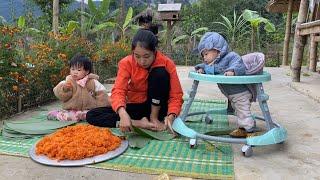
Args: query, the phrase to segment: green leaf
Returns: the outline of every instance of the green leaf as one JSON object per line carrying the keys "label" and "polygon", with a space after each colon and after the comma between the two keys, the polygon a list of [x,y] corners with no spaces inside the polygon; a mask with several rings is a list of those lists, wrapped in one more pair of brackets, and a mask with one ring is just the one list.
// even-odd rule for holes
{"label": "green leaf", "polygon": [[135,25],[130,25],[130,28],[136,31],[136,30],[141,29],[141,26]]}
{"label": "green leaf", "polygon": [[110,27],[114,28],[116,25],[116,23],[110,22],[106,22],[95,26],[92,30],[93,33],[103,30]]}
{"label": "green leaf", "polygon": [[66,29],[66,34],[70,35],[71,34],[73,33],[75,29],[79,27],[79,23],[75,21],[69,21],[67,26]]}
{"label": "green leaf", "polygon": [[99,11],[103,13],[104,16],[108,14],[109,12],[110,0],[103,0],[100,5]]}
{"label": "green leaf", "polygon": [[174,138],[175,137],[174,135],[169,133],[166,131],[156,132],[149,130],[144,129],[135,127],[133,127],[134,132],[135,132],[140,135],[142,136],[151,138],[164,141],[170,140]]}
{"label": "green leaf", "polygon": [[140,148],[138,149],[145,147],[151,140],[150,138],[138,135],[139,134],[131,134],[129,135],[128,136],[129,146],[132,148]]}
{"label": "green leaf", "polygon": [[18,20],[18,27],[20,28],[24,28],[25,26],[25,17],[24,16],[20,16]]}
{"label": "green leaf", "polygon": [[125,21],[122,27],[122,29],[125,29],[131,21],[132,20],[133,10],[131,6],[128,10],[128,12],[126,16]]}
{"label": "green leaf", "polygon": [[7,23],[6,19],[2,16],[0,16],[0,24],[6,24]]}
{"label": "green leaf", "polygon": [[171,44],[174,45],[180,41],[184,40],[188,38],[188,35],[182,35],[180,36],[179,36],[173,39]]}
{"label": "green leaf", "polygon": [[192,36],[199,33],[203,31],[208,31],[208,28],[206,27],[202,27],[197,29],[193,31],[192,30],[191,36]]}
{"label": "green leaf", "polygon": [[233,28],[233,27],[230,20],[226,17],[222,15],[221,16],[225,22],[225,23],[229,30]]}
{"label": "green leaf", "polygon": [[95,4],[94,4],[92,0],[88,0],[88,5],[90,12],[91,12],[95,15],[99,14],[98,13],[98,11]]}
{"label": "green leaf", "polygon": [[244,19],[248,21],[252,21],[250,20],[255,19],[259,17],[259,15],[257,11],[253,11],[251,10],[245,9],[243,13],[242,14]]}
{"label": "green leaf", "polygon": [[268,32],[275,32],[276,31],[275,26],[274,24],[268,21],[265,26],[264,29]]}
{"label": "green leaf", "polygon": [[43,32],[35,28],[27,28],[26,31],[28,33],[32,33],[39,34],[43,33]]}
{"label": "green leaf", "polygon": [[92,18],[94,16],[86,12],[80,11],[79,10],[80,15],[83,15],[87,18]]}
{"label": "green leaf", "polygon": [[118,16],[118,15],[120,12],[119,8],[117,9],[116,9],[113,11],[108,15],[108,19],[111,19],[113,17]]}

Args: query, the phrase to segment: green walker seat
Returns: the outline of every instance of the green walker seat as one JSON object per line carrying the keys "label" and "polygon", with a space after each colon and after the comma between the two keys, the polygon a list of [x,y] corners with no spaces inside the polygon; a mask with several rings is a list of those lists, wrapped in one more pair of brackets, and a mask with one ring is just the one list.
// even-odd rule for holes
{"label": "green walker seat", "polygon": [[[189,138],[190,138],[190,147],[194,147],[196,145],[197,139],[203,139],[213,141],[221,142],[234,143],[245,144],[241,150],[246,157],[251,156],[253,152],[252,147],[257,146],[276,144],[284,142],[287,138],[287,134],[286,129],[281,126],[272,120],[267,103],[269,97],[264,91],[262,84],[264,82],[271,81],[271,76],[268,72],[264,71],[259,75],[234,76],[214,75],[200,74],[196,72],[192,71],[189,74],[189,78],[193,79],[193,83],[192,88],[190,92],[188,101],[180,116],[175,119],[172,126],[175,131],[180,134]],[[254,119],[262,120],[266,123],[267,132],[262,135],[258,136],[243,138],[231,138],[207,135],[199,133],[190,128],[185,125],[186,117],[198,114],[200,113],[194,113],[188,114],[192,103],[194,100],[197,91],[198,85],[200,81],[215,83],[228,84],[256,84],[257,98],[263,117],[255,116],[254,115]],[[210,122],[210,118],[206,117],[206,122],[209,123]]]}

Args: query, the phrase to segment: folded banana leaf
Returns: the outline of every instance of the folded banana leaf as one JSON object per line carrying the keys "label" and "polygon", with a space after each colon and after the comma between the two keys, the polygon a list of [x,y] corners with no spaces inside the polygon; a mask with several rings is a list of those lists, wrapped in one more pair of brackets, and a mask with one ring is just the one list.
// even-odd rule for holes
{"label": "folded banana leaf", "polygon": [[4,128],[10,130],[25,134],[37,135],[38,134],[48,134],[53,132],[57,129],[70,125],[77,123],[74,121],[70,121],[64,122],[58,121],[43,120],[39,121],[34,121],[22,123],[17,123],[15,122],[13,123],[9,121],[4,121]]}
{"label": "folded banana leaf", "polygon": [[25,139],[34,137],[34,135],[30,135],[19,133],[12,133],[4,131],[2,131],[2,136],[5,138],[21,139]]}
{"label": "folded banana leaf", "polygon": [[171,134],[167,131],[156,132],[154,131],[138,128],[137,127],[133,127],[134,132],[142,136],[147,137],[154,139],[165,141],[167,141],[173,139],[175,136],[172,134]]}
{"label": "folded banana leaf", "polygon": [[127,139],[129,142],[129,146],[132,148],[140,148],[138,149],[145,147],[151,140],[151,138],[146,137],[136,134],[132,134],[134,133],[127,135]]}
{"label": "folded banana leaf", "polygon": [[77,123],[73,121],[64,122],[58,121],[47,120],[46,115],[47,114],[40,114],[39,116],[35,117],[25,120],[10,121],[10,120],[3,121],[2,133],[1,133],[3,137],[8,138],[30,138],[41,135],[49,134],[55,132],[57,129],[71,125]]}

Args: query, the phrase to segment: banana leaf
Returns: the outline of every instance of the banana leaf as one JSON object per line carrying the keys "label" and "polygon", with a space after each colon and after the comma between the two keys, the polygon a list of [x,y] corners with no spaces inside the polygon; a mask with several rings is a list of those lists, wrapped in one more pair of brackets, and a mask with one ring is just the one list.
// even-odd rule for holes
{"label": "banana leaf", "polygon": [[166,131],[156,132],[149,130],[138,128],[137,127],[133,127],[134,132],[138,134],[139,135],[150,138],[159,140],[166,141],[173,139],[175,136]]}
{"label": "banana leaf", "polygon": [[4,121],[3,125],[3,129],[8,133],[14,134],[15,133],[19,133],[33,135],[40,135],[52,133],[56,130],[63,127],[77,123],[74,121],[63,122],[59,121],[53,121],[37,119],[30,119],[32,120],[16,121]]}
{"label": "banana leaf", "polygon": [[230,133],[235,129],[233,128],[224,128],[226,129],[219,128],[219,129],[209,131],[211,132],[206,132],[205,135],[215,136],[224,135],[229,135],[229,133]]}
{"label": "banana leaf", "polygon": [[5,138],[21,139],[25,139],[34,137],[33,135],[29,135],[18,133],[11,133],[4,131],[2,131],[2,136]]}
{"label": "banana leaf", "polygon": [[129,146],[132,148],[138,148],[140,149],[146,146],[151,140],[150,138],[143,136],[142,136],[138,134],[131,134],[127,136],[127,138],[129,142]]}

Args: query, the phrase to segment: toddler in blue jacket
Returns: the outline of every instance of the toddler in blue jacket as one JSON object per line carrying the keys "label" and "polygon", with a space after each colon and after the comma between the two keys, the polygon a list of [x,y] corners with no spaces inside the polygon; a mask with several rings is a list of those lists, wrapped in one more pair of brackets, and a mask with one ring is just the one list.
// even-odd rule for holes
{"label": "toddler in blue jacket", "polygon": [[[245,75],[246,71],[246,67],[241,58],[241,56],[234,52],[230,51],[228,44],[224,38],[219,34],[215,32],[208,32],[203,35],[198,45],[198,50],[203,58],[204,62],[195,66],[195,70],[199,73],[210,74],[214,75],[219,74],[227,76],[238,76]],[[255,122],[251,115],[250,106],[251,108],[252,94],[248,88],[245,84],[218,84],[218,86],[221,91],[229,100],[235,112],[237,119],[238,126],[239,128],[230,133],[230,136],[237,137],[246,137],[248,133],[252,133],[255,128]]]}

